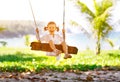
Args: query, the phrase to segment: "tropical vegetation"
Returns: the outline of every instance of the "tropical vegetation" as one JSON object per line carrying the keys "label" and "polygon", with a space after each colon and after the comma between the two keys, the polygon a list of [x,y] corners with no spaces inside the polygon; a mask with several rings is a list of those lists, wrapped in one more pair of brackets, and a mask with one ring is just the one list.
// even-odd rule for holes
{"label": "tropical vegetation", "polygon": [[[94,10],[90,10],[88,6],[80,0],[76,0],[78,1],[75,0],[76,6],[77,4],[77,7],[80,11],[86,15],[88,16],[86,17],[89,21],[92,26],[91,32],[92,30],[92,37],[93,35],[96,40],[96,54],[100,54],[101,50],[101,40],[104,40],[110,43],[111,46],[115,46],[114,45],[110,39],[106,37],[111,30],[113,29],[111,25],[109,24],[108,20],[110,20],[110,16],[111,16],[109,12],[111,11],[111,7],[113,6],[113,1],[111,0],[102,0],[101,2],[97,2],[97,0],[93,0]],[[79,24],[74,21],[72,21],[72,24],[79,25]],[[84,33],[88,34],[90,34],[86,32],[84,28],[80,29],[84,31]]]}

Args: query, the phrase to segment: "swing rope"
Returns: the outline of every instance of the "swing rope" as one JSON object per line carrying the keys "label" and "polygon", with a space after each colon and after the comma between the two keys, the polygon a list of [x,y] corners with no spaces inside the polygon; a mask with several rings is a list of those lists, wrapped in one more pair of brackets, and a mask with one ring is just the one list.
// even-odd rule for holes
{"label": "swing rope", "polygon": [[[38,29],[37,23],[36,22],[34,13],[32,7],[31,1],[29,0],[29,3],[33,17],[36,30],[37,29]],[[38,32],[34,31],[36,32],[36,37],[39,42],[40,42],[40,35],[38,30]]]}
{"label": "swing rope", "polygon": [[65,35],[65,0],[63,2],[63,32],[62,30],[63,34],[63,40],[65,41],[66,36]]}

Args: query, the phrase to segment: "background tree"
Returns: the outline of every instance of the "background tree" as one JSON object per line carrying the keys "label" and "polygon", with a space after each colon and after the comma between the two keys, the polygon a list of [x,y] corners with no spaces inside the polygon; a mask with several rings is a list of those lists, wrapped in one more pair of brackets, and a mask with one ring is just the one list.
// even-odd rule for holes
{"label": "background tree", "polygon": [[4,30],[5,30],[5,28],[1,26],[0,27],[0,32]]}
{"label": "background tree", "polygon": [[28,46],[30,45],[30,35],[26,35],[24,36],[25,40],[25,45]]}
{"label": "background tree", "polygon": [[75,1],[77,5],[78,9],[81,9],[79,10],[83,13],[86,13],[88,15],[87,18],[91,22],[92,26],[92,35],[95,37],[96,41],[96,54],[100,54],[101,48],[101,40],[104,40],[110,43],[111,46],[113,46],[113,44],[111,40],[106,37],[108,34],[112,29],[111,25],[108,23],[109,17],[110,17],[110,13],[109,12],[111,8],[113,5],[113,4],[112,0],[103,0],[100,2],[98,4],[96,0],[93,0],[94,6],[94,11],[90,10],[88,6],[84,3],[79,0],[78,0],[76,1]]}
{"label": "background tree", "polygon": [[[4,41],[0,41],[1,45],[5,47],[7,44],[8,43]],[[7,28],[5,28],[1,26],[0,27],[0,32],[6,29]]]}
{"label": "background tree", "polygon": [[0,41],[1,44],[4,48],[7,44],[8,43],[4,41]]}

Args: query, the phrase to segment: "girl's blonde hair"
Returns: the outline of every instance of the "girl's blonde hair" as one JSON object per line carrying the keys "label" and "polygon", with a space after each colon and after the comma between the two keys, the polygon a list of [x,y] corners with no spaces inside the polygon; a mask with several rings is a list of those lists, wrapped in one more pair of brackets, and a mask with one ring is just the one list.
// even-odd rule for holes
{"label": "girl's blonde hair", "polygon": [[57,27],[55,22],[51,21],[49,23],[48,21],[47,27],[44,27],[44,30],[47,31],[48,25],[53,24],[56,26],[57,31],[59,31],[59,27]]}

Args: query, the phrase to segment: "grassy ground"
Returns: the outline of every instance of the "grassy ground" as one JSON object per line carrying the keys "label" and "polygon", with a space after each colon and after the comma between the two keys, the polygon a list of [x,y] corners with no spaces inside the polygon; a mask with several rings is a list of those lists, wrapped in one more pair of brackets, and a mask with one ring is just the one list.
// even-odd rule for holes
{"label": "grassy ground", "polygon": [[116,69],[118,70],[120,66],[120,51],[118,50],[116,50],[102,51],[103,52],[99,55],[94,55],[96,54],[92,51],[81,51],[76,55],[71,55],[74,57],[70,59],[63,59],[63,55],[62,53],[62,57],[58,62],[55,57],[50,56],[46,56],[45,53],[46,52],[37,51],[33,51],[27,48],[0,48],[0,71],[4,72],[8,71],[9,72],[25,72],[29,71],[36,72],[40,72],[41,70],[45,70],[62,71],[70,70],[75,71],[84,71],[98,69],[102,69],[106,67],[111,67],[110,69]]}

